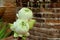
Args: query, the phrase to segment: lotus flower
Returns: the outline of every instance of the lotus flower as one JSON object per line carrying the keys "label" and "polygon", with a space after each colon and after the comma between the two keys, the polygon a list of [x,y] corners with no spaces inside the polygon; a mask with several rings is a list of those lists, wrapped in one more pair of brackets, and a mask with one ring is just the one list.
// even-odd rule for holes
{"label": "lotus flower", "polygon": [[23,20],[19,19],[15,22],[14,22],[11,28],[11,30],[15,32],[15,35],[19,34],[17,35],[21,37],[24,35],[28,36],[25,34],[28,34],[29,29],[29,25],[27,21],[28,20]]}
{"label": "lotus flower", "polygon": [[12,25],[11,23],[11,27],[10,27],[13,32],[14,30],[14,37],[18,37],[29,36],[29,28],[30,30],[33,26],[35,22],[35,20],[32,20],[33,14],[31,10],[27,8],[21,8],[23,9],[19,10],[18,14],[16,14],[18,18]]}

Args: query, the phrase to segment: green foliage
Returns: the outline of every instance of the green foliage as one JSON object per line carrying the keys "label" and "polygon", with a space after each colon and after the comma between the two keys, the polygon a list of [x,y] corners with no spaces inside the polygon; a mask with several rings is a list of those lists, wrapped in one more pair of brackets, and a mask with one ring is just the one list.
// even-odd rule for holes
{"label": "green foliage", "polygon": [[0,39],[2,39],[8,37],[11,33],[11,31],[8,31],[10,26],[8,23],[0,22]]}

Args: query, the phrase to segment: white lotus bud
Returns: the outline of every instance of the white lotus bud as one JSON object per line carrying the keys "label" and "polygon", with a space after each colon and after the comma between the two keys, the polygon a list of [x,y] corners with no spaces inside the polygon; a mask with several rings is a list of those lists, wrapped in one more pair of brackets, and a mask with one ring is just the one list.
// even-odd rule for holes
{"label": "white lotus bud", "polygon": [[23,8],[20,10],[19,11],[17,15],[18,19],[31,19],[33,16],[33,14],[31,10],[27,8]]}

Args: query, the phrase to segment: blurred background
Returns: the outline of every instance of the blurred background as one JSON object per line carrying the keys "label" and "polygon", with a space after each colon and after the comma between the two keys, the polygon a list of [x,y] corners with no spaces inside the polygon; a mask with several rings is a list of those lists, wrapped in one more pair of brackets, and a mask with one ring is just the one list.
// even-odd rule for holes
{"label": "blurred background", "polygon": [[33,11],[34,17],[32,18],[36,20],[36,22],[33,29],[31,30],[30,31],[31,35],[27,38],[30,40],[60,40],[60,0],[0,0],[0,20],[1,18],[3,22],[12,23],[16,20],[16,14],[18,11],[19,10],[23,7],[25,7],[29,8]]}

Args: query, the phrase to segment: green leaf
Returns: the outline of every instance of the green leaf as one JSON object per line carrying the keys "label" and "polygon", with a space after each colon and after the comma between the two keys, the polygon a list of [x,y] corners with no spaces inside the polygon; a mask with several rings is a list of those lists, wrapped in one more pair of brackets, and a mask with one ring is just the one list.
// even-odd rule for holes
{"label": "green leaf", "polygon": [[6,25],[3,25],[2,29],[0,31],[0,39],[1,39],[3,34],[4,34],[6,29]]}
{"label": "green leaf", "polygon": [[26,40],[27,37],[24,36],[23,35],[22,40]]}
{"label": "green leaf", "polygon": [[2,37],[4,38],[8,37],[10,35],[11,31],[7,33]]}
{"label": "green leaf", "polygon": [[27,23],[29,23],[30,29],[32,29],[36,21],[35,20],[31,20]]}

